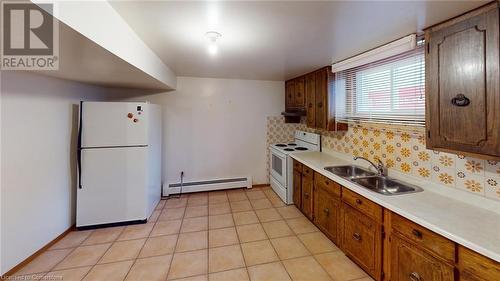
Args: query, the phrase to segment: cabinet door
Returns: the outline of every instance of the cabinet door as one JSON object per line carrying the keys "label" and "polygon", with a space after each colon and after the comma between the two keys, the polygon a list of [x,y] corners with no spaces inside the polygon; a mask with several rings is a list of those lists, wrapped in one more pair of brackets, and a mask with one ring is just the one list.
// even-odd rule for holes
{"label": "cabinet door", "polygon": [[302,183],[302,176],[300,172],[298,170],[294,169],[293,174],[293,201],[296,207],[300,209],[302,208],[301,204],[302,190],[301,185],[302,187],[301,181]]}
{"label": "cabinet door", "polygon": [[323,69],[316,72],[315,97],[316,106],[315,107],[315,118],[316,128],[327,129],[327,97],[328,93],[327,80],[327,70]]}
{"label": "cabinet door", "polygon": [[499,53],[499,21],[497,3],[494,7],[478,15],[476,12],[460,21],[455,21],[441,28],[431,28],[426,34],[427,49],[426,54],[426,73],[427,143],[429,148],[441,148],[450,150],[495,156],[500,156],[500,116]]}
{"label": "cabinet door", "polygon": [[292,108],[295,107],[294,102],[295,102],[294,97],[295,88],[295,84],[293,80],[291,80],[286,82],[285,89],[286,93],[285,98],[285,105],[286,109]]}
{"label": "cabinet door", "polygon": [[336,244],[338,244],[338,235],[340,208],[340,200],[332,194],[321,185],[315,182],[314,191],[314,199],[315,221],[318,227]]}
{"label": "cabinet door", "polygon": [[[301,201],[302,211],[309,219],[313,219],[312,213],[313,215],[313,181],[312,172],[310,176],[303,175],[302,180],[302,196]],[[306,169],[306,167],[303,168]]]}
{"label": "cabinet door", "polygon": [[392,235],[391,240],[391,281],[443,281],[453,281],[453,266],[447,264],[426,253],[404,239],[397,235]]}
{"label": "cabinet door", "polygon": [[300,77],[295,79],[295,83],[294,102],[294,106],[300,108],[304,108],[305,106],[305,79],[304,77]]}
{"label": "cabinet door", "polygon": [[344,203],[343,205],[344,220],[343,239],[342,243],[344,250],[344,252],[362,268],[374,278],[377,280],[381,280],[382,258],[382,234],[381,232],[382,226],[378,223]]}
{"label": "cabinet door", "polygon": [[315,73],[314,73],[307,75],[305,79],[305,99],[306,105],[307,123],[307,127],[313,128],[316,126],[315,117],[315,107],[316,84]]}

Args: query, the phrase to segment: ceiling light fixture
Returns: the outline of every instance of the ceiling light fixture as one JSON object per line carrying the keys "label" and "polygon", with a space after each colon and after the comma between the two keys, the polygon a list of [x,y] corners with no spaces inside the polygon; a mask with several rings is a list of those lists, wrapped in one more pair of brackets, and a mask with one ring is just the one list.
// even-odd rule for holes
{"label": "ceiling light fixture", "polygon": [[208,50],[209,54],[213,55],[217,54],[218,50],[218,48],[216,42],[222,35],[219,33],[214,31],[210,31],[205,34],[205,35],[209,41]]}

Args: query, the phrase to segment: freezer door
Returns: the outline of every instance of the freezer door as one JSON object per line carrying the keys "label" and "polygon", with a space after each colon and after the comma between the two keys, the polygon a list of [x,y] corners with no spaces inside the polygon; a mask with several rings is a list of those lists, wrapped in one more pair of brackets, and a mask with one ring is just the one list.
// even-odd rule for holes
{"label": "freezer door", "polygon": [[82,150],[82,163],[81,188],[77,188],[77,227],[147,219],[147,202],[148,198],[147,185],[147,147],[130,147],[128,148],[98,148]]}
{"label": "freezer door", "polygon": [[146,103],[103,102],[83,102],[81,111],[82,125],[82,137],[81,142],[82,147],[100,147],[127,146],[148,145],[148,140],[147,135],[148,109]]}

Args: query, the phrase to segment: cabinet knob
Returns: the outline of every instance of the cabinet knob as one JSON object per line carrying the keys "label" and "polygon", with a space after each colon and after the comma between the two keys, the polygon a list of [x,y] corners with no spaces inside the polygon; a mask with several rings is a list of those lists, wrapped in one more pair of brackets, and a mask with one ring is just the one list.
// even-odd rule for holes
{"label": "cabinet knob", "polygon": [[419,239],[422,239],[423,233],[416,229],[413,229],[412,232],[413,235]]}
{"label": "cabinet knob", "polygon": [[323,104],[324,103],[320,102],[317,104],[320,109],[323,105]]}
{"label": "cabinet knob", "polygon": [[311,103],[309,103],[308,106],[310,108],[312,108],[313,104]]}
{"label": "cabinet knob", "polygon": [[329,185],[329,181],[326,181],[325,179],[325,185]]}
{"label": "cabinet knob", "polygon": [[305,198],[308,199],[309,197],[309,193],[305,192],[307,193],[304,193]]}
{"label": "cabinet knob", "polygon": [[470,99],[468,99],[465,95],[461,94],[457,94],[454,98],[451,99],[451,103],[456,106],[462,107],[464,106],[468,106],[470,103]]}
{"label": "cabinet knob", "polygon": [[416,272],[413,272],[409,274],[409,277],[411,281],[421,281],[422,279],[420,275]]}
{"label": "cabinet knob", "polygon": [[353,239],[357,241],[361,241],[361,235],[358,233],[354,233],[352,237],[353,237]]}
{"label": "cabinet knob", "polygon": [[363,202],[359,199],[355,199],[357,200],[355,202],[359,205],[363,204],[361,203]]}
{"label": "cabinet knob", "polygon": [[330,211],[328,210],[330,209],[326,208],[323,210],[326,215],[328,216]]}

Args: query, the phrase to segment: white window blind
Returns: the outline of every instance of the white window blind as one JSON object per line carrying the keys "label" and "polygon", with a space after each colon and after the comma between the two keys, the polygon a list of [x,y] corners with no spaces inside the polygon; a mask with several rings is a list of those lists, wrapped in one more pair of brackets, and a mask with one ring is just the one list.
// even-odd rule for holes
{"label": "white window blind", "polygon": [[364,121],[382,123],[396,123],[423,126],[425,121],[425,66],[423,41],[419,43],[416,49],[394,56],[368,64],[335,73],[335,83],[336,115],[337,121]]}

